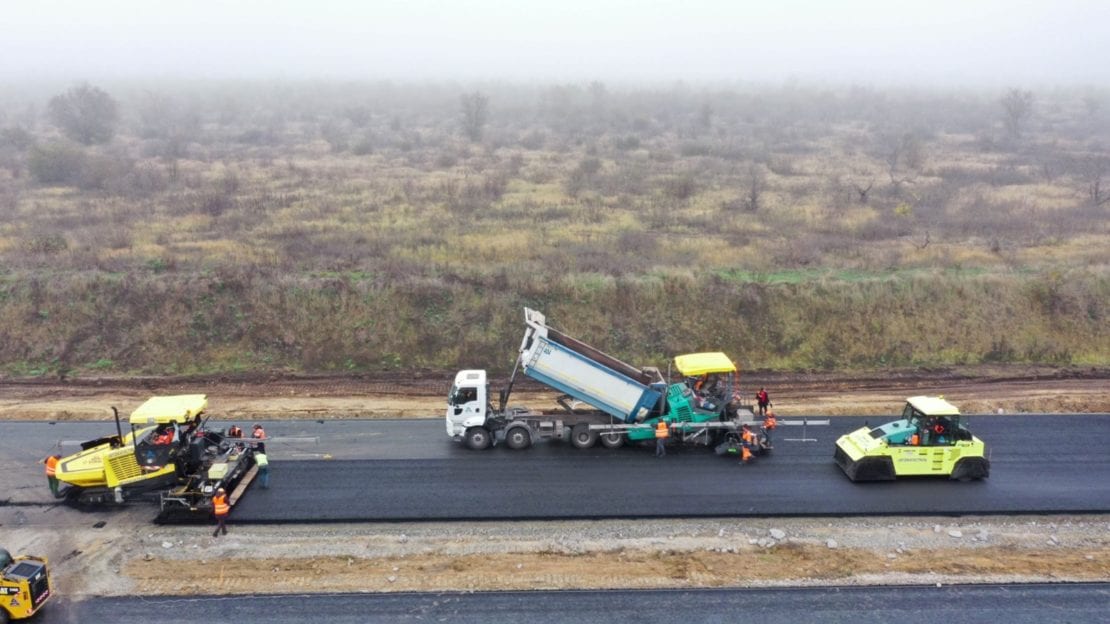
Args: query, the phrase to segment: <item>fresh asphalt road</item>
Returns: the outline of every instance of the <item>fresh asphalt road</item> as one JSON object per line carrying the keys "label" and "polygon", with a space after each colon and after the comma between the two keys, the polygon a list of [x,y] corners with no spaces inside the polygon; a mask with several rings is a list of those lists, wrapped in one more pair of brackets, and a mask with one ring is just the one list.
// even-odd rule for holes
{"label": "fresh asphalt road", "polygon": [[[828,426],[807,428],[813,442],[790,442],[786,438],[801,437],[800,427],[780,427],[773,454],[745,467],[702,448],[674,448],[665,459],[655,459],[650,448],[629,447],[613,451],[598,447],[582,452],[564,443],[542,443],[522,452],[500,447],[476,453],[447,438],[442,420],[269,422],[272,486],[268,491],[253,487],[231,514],[234,522],[271,522],[466,519],[513,519],[785,515],[1053,513],[1110,513],[1110,415],[1012,415],[972,417],[972,430],[989,444],[992,476],[981,482],[961,483],[932,478],[861,484],[850,483],[831,460],[837,436],[863,425],[865,418],[834,418]],[[41,466],[32,463],[60,441],[85,439],[103,433],[109,423],[0,423],[0,461],[24,463],[36,496],[42,489]],[[870,418],[873,425],[888,419]]]}
{"label": "fresh asphalt road", "polygon": [[584,451],[559,443],[540,444],[521,452],[499,447],[478,453],[451,442],[429,422],[411,428],[443,439],[439,458],[274,462],[271,490],[255,489],[239,503],[232,517],[236,522],[457,519],[510,519],[780,515],[915,514],[970,514],[1030,512],[1110,512],[1110,418],[1089,416],[1017,417],[976,417],[975,432],[991,443],[992,475],[985,481],[962,483],[932,478],[885,483],[850,483],[831,459],[836,435],[862,425],[865,419],[835,419],[829,427],[807,429],[818,442],[787,442],[786,438],[801,434],[793,428],[779,428],[773,454],[746,466],[704,448],[678,448],[658,460],[648,447],[627,447],[615,451],[597,447]]}
{"label": "fresh asphalt road", "polygon": [[794,624],[809,622],[860,624],[898,622],[958,624],[989,622],[1024,624],[1106,622],[1110,584],[1080,584],[1076,585],[1014,585],[809,588],[522,592],[501,592],[456,594],[344,594],[169,598],[98,598],[69,604],[60,601],[47,607],[37,621],[44,624],[100,622],[178,624],[201,622],[266,622],[270,624],[294,624],[310,620],[336,623],[417,622],[445,621],[454,623],[513,624],[531,622],[669,624],[677,619],[693,623],[758,622],[762,624]]}

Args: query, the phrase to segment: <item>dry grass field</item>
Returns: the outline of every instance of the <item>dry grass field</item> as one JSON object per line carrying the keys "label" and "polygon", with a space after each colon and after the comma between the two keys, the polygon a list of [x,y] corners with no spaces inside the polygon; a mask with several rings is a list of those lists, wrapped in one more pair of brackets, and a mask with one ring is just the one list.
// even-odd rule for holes
{"label": "dry grass field", "polygon": [[660,365],[673,353],[705,349],[726,350],[744,366],[771,369],[854,369],[1007,363],[1100,366],[1110,365],[1110,109],[1106,92],[1037,91],[1029,115],[1008,119],[999,92],[892,91],[852,88],[557,85],[403,85],[384,83],[101,84],[120,111],[110,139],[86,145],[72,140],[47,115],[49,100],[69,86],[23,85],[0,93],[0,371],[8,375],[177,374],[278,370],[319,372],[511,367],[524,304],[544,310],[553,324],[630,362]]}

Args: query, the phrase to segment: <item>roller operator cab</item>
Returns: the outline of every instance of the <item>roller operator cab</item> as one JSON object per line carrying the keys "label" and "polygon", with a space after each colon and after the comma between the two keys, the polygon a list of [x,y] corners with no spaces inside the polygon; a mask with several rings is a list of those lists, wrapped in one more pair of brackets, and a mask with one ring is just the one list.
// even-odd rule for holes
{"label": "roller operator cab", "polygon": [[48,602],[52,593],[52,587],[47,568],[47,559],[38,557],[28,556],[12,557],[7,550],[0,549],[0,622],[11,620],[21,620],[33,616]]}
{"label": "roller operator cab", "polygon": [[852,481],[878,481],[910,476],[943,476],[963,481],[989,477],[989,462],[983,441],[971,434],[957,408],[941,397],[916,396],[908,399],[900,419],[875,428],[864,427],[840,437],[836,442],[835,461]]}

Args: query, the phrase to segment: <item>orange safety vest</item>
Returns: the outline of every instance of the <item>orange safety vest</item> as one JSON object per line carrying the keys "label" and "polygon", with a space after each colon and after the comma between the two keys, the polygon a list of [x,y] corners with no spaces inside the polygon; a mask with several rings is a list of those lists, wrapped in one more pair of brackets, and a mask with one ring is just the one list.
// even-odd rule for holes
{"label": "orange safety vest", "polygon": [[230,507],[228,504],[226,495],[217,495],[212,498],[213,504],[213,508],[215,516],[224,516],[228,515],[230,511]]}
{"label": "orange safety vest", "polygon": [[920,438],[919,434],[915,433],[910,437],[910,439],[909,444],[915,446],[919,445],[920,443]]}
{"label": "orange safety vest", "polygon": [[669,437],[669,429],[665,422],[661,421],[657,423],[655,434],[656,439],[665,439]]}
{"label": "orange safety vest", "polygon": [[45,462],[45,473],[47,477],[52,477],[56,476],[56,467],[58,463],[59,459],[53,456],[49,456]]}
{"label": "orange safety vest", "polygon": [[777,420],[773,413],[769,412],[764,420],[764,427],[767,429],[775,429],[777,425]]}
{"label": "orange safety vest", "polygon": [[742,437],[743,441],[749,444],[754,443],[754,434],[749,430],[742,430]]}

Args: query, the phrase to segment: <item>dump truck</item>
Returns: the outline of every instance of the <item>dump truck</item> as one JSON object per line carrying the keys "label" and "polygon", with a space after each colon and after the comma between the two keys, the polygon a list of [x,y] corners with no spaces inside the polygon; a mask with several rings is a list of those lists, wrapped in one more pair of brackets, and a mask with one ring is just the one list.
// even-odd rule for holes
{"label": "dump truck", "polygon": [[25,555],[13,557],[8,550],[0,548],[0,623],[29,618],[41,610],[51,597],[53,588],[47,567],[48,562],[46,558]]}
{"label": "dump truck", "polygon": [[229,501],[233,506],[258,471],[253,457],[258,440],[230,437],[221,432],[207,430],[204,412],[208,402],[205,394],[152,397],[133,411],[128,419],[129,431],[123,432],[118,411],[113,407],[117,433],[82,443],[80,451],[59,460],[56,470],[57,479],[68,486],[64,493],[67,500],[80,505],[121,504],[137,500],[157,500],[163,513],[179,512],[207,514],[212,508],[211,499],[218,488],[223,487],[229,492]]}
{"label": "dump truck", "polygon": [[866,426],[842,436],[837,440],[834,460],[852,481],[887,481],[909,476],[942,476],[963,481],[988,478],[990,466],[984,443],[970,432],[957,407],[941,397],[915,396],[907,399],[901,418],[878,427],[872,428]]}
{"label": "dump truck", "polygon": [[[668,384],[656,367],[637,368],[549,326],[543,313],[525,307],[525,331],[508,384],[498,392],[498,406],[494,410],[486,370],[475,369],[458,371],[447,399],[446,434],[473,449],[484,449],[503,441],[511,449],[525,449],[538,439],[557,439],[571,442],[576,448],[590,448],[600,441],[605,448],[617,448],[627,443],[653,439],[655,426],[660,420],[668,424],[672,440],[714,447],[726,432],[738,430],[742,418],[752,419],[750,410],[739,410],[725,401],[712,402],[685,383]],[[556,401],[562,410],[541,411],[507,406],[518,372],[561,393]],[[734,373],[736,367],[729,361],[728,365]]]}

